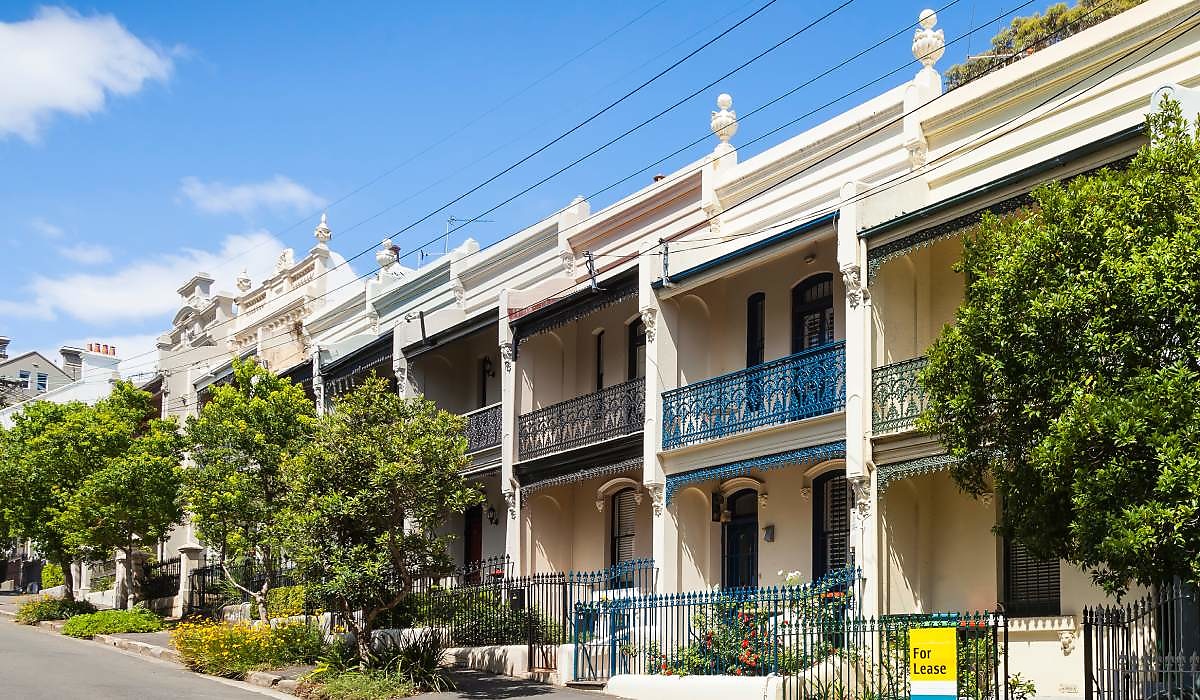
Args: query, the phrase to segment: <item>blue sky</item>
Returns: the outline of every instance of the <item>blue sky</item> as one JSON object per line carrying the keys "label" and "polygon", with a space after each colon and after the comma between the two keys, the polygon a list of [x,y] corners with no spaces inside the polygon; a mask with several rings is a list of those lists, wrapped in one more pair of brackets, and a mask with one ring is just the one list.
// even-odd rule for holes
{"label": "blue sky", "polygon": [[[334,249],[348,257],[394,234],[499,171],[671,64],[765,2],[658,0],[623,3],[464,3],[451,12],[431,3],[208,2],[204,3],[113,2],[55,7],[10,0],[0,7],[0,117],[0,246],[7,264],[0,274],[0,335],[12,336],[14,351],[94,340],[118,345],[123,356],[148,351],[179,305],[173,290],[202,268],[228,290],[242,266],[260,280],[284,245],[307,251],[321,210],[328,206]],[[738,150],[743,159],[911,77],[917,66],[910,53],[912,27],[924,4],[855,0],[821,24],[587,161],[456,234],[452,245],[469,235],[487,245],[705,135],[717,93],[730,92],[740,116],[904,27],[903,35],[770,108],[742,120],[734,144],[742,144],[895,68],[904,69],[773,137]],[[628,128],[690,94],[838,5],[842,0],[780,1],[595,121],[497,181],[395,238],[405,253],[441,234],[447,217],[477,215]],[[1024,1],[961,0],[938,14],[948,42]],[[711,134],[704,142],[592,200],[593,211],[713,149]],[[970,49],[979,53],[998,26],[993,21],[971,36]],[[944,69],[968,53],[965,39],[950,46],[938,66]],[[365,255],[354,268],[364,274],[373,258]]]}

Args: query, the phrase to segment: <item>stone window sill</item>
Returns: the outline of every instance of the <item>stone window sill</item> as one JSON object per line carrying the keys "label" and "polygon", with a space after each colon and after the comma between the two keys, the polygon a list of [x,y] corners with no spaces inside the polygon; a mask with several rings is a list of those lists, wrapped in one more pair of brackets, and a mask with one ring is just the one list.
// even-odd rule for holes
{"label": "stone window sill", "polygon": [[1079,628],[1076,618],[1071,615],[1060,615],[1058,616],[1040,616],[1013,618],[1008,619],[1008,628],[1010,632],[1075,632]]}

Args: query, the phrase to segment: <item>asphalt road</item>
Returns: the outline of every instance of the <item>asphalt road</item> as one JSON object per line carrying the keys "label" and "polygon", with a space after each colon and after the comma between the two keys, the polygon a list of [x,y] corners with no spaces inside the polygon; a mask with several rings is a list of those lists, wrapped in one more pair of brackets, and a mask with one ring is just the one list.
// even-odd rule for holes
{"label": "asphalt road", "polygon": [[119,699],[156,700],[198,699],[205,700],[262,700],[264,695],[227,685],[219,681],[195,674],[174,664],[131,656],[101,644],[69,638],[42,630],[24,627],[0,618],[0,697],[18,700],[115,700]]}

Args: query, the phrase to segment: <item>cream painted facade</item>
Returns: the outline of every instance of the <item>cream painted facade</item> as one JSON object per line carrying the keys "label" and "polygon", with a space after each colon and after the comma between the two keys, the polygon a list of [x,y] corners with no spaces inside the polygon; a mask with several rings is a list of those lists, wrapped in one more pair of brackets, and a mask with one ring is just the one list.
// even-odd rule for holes
{"label": "cream painted facade", "polygon": [[[480,512],[447,523],[458,562],[507,554],[519,574],[600,569],[628,559],[653,558],[659,592],[780,583],[788,571],[810,579],[852,561],[861,571],[860,612],[872,615],[1020,608],[1003,544],[992,533],[998,503],[964,497],[949,480],[942,444],[911,427],[921,401],[914,378],[922,357],[963,298],[963,281],[952,268],[961,251],[961,236],[985,210],[1010,211],[1037,182],[1074,175],[1126,157],[1145,142],[1139,128],[1155,91],[1165,84],[1200,87],[1200,20],[1187,0],[1152,0],[946,94],[935,66],[944,44],[934,19],[924,15],[912,48],[923,65],[911,80],[747,159],[738,158],[733,100],[722,94],[709,123],[718,140],[714,152],[594,213],[582,198],[491,247],[469,241],[428,264],[406,267],[389,240],[375,255],[379,269],[366,284],[304,316],[297,338],[275,348],[271,367],[282,370],[308,358],[318,406],[371,370],[389,377],[403,395],[421,394],[468,419],[472,477],[488,499]],[[1042,698],[1082,695],[1080,612],[1104,597],[1083,571],[1055,562],[1056,582],[1036,603],[1052,613],[1012,616],[1010,669],[1034,680]],[[266,328],[294,323],[291,302],[280,301],[278,315],[253,314],[257,291],[234,298],[194,288],[205,303],[189,304],[175,333],[198,314],[236,314],[230,337],[236,351],[261,343]],[[316,250],[301,264],[284,268],[265,288],[304,286],[303,264],[327,265],[329,256]]]}

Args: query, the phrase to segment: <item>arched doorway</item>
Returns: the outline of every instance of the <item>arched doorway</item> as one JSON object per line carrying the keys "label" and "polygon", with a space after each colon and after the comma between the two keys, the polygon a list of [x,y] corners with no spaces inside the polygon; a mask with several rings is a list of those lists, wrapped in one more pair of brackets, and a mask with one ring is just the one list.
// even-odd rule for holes
{"label": "arched doorway", "polygon": [[813,572],[814,580],[831,572],[845,567],[849,564],[850,506],[850,491],[844,470],[839,469],[819,475],[813,482],[814,515]]}
{"label": "arched doorway", "polygon": [[726,502],[726,509],[729,514],[728,520],[723,524],[722,575],[722,585],[727,588],[757,586],[758,581],[758,493],[753,489],[743,489],[729,496]]}

